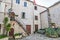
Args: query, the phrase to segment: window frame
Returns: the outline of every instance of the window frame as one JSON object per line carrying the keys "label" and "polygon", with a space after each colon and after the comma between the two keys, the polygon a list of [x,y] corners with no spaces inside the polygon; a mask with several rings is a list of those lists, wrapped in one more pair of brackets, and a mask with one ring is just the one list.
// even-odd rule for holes
{"label": "window frame", "polygon": [[20,4],[20,0],[16,0],[16,3],[19,4]]}
{"label": "window frame", "polygon": [[38,20],[38,16],[35,16],[35,20]]}
{"label": "window frame", "polygon": [[0,33],[1,31],[1,23],[0,25]]}
{"label": "window frame", "polygon": [[27,2],[24,2],[24,7],[27,7]]}
{"label": "window frame", "polygon": [[25,12],[22,12],[22,19],[25,19]]}
{"label": "window frame", "polygon": [[37,6],[34,6],[34,9],[37,10]]}

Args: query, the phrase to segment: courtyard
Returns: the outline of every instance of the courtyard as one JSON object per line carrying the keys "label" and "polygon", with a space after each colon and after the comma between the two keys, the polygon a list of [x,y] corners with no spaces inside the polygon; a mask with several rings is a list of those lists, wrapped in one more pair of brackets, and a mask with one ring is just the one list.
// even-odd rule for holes
{"label": "courtyard", "polygon": [[33,34],[29,36],[22,39],[20,40],[60,40],[60,38],[49,38],[43,35],[36,33],[37,34]]}

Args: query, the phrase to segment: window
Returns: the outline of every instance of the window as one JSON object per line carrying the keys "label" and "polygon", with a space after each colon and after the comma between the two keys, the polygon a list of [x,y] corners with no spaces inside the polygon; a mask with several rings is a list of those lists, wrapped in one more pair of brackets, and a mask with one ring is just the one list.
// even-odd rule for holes
{"label": "window", "polygon": [[1,30],[1,23],[0,25],[0,32]]}
{"label": "window", "polygon": [[24,2],[24,7],[27,7],[27,2]]}
{"label": "window", "polygon": [[35,24],[35,31],[38,31],[38,24]]}
{"label": "window", "polygon": [[37,10],[37,6],[34,6],[34,9]]}
{"label": "window", "polygon": [[8,13],[12,12],[11,11],[11,7],[9,10],[8,8]]}
{"label": "window", "polygon": [[35,20],[38,20],[38,16],[35,16]]}
{"label": "window", "polygon": [[22,18],[25,18],[25,12],[22,12]]}
{"label": "window", "polygon": [[16,0],[16,3],[20,4],[20,0]]}

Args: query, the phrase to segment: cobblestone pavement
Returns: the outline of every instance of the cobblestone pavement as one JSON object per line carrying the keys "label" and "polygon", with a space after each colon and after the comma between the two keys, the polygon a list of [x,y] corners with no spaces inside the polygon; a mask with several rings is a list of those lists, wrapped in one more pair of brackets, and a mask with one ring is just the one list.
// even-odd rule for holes
{"label": "cobblestone pavement", "polygon": [[49,38],[43,35],[39,34],[35,33],[37,34],[33,34],[25,38],[19,40],[60,40],[60,38]]}

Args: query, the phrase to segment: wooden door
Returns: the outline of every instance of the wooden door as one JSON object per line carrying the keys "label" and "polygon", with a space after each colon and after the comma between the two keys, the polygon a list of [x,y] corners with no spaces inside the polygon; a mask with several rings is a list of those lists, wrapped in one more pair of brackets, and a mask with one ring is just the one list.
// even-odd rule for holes
{"label": "wooden door", "polygon": [[38,31],[38,25],[35,25],[35,31]]}
{"label": "wooden door", "polygon": [[9,32],[9,36],[13,36],[14,34],[14,29],[12,27]]}
{"label": "wooden door", "polygon": [[26,29],[29,35],[30,33],[31,35],[31,25],[26,25]]}

